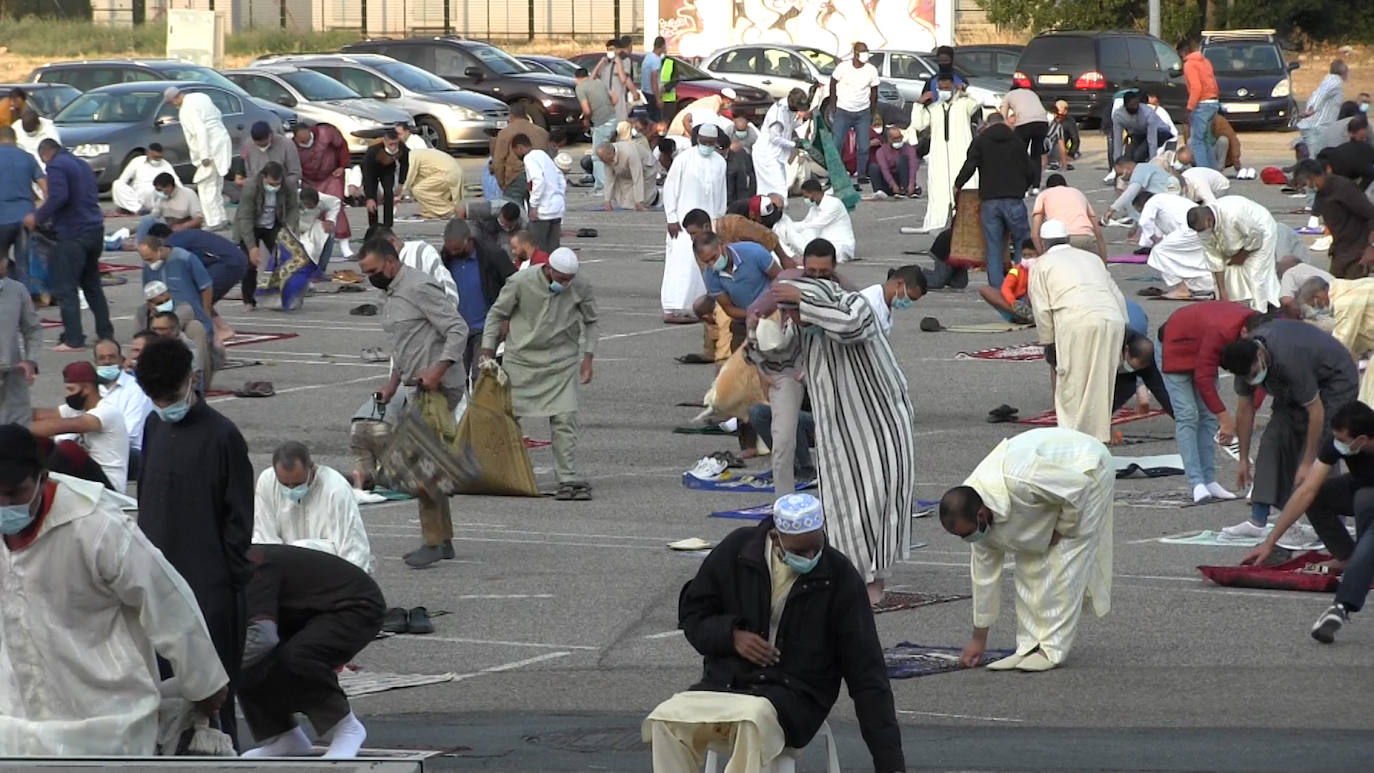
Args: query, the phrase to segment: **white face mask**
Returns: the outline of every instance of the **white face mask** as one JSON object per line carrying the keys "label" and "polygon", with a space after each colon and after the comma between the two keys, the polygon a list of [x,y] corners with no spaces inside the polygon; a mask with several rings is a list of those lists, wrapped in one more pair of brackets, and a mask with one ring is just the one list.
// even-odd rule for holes
{"label": "white face mask", "polygon": [[616,51],[607,51],[605,54],[607,60],[614,60],[616,57]]}
{"label": "white face mask", "polygon": [[861,52],[857,55],[858,60],[862,63],[868,63],[870,60],[870,56],[869,52],[865,51]]}

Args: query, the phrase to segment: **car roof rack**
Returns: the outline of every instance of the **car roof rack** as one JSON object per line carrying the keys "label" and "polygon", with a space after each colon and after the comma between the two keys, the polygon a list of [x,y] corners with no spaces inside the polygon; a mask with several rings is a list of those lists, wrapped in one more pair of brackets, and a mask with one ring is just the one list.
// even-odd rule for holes
{"label": "car roof rack", "polygon": [[1205,30],[1201,33],[1204,41],[1213,38],[1254,39],[1258,38],[1271,39],[1276,33],[1276,29],[1242,29],[1238,30]]}

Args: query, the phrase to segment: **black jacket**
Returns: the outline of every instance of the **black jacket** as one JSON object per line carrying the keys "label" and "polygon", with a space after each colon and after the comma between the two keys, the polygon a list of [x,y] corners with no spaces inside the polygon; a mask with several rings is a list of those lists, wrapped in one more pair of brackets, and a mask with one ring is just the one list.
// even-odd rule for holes
{"label": "black jacket", "polygon": [[[775,706],[788,747],[801,748],[808,744],[833,707],[842,677],[847,685],[877,773],[904,769],[901,738],[883,654],[862,578],[844,555],[827,545],[817,566],[793,584],[776,634],[769,638],[771,579],[764,552],[772,520],[732,532],[708,555],[695,578],[682,588],[679,601],[679,624],[689,642],[705,657],[702,680],[690,689],[745,693],[766,698]],[[734,650],[734,631],[747,630],[769,639],[782,656],[778,666],[760,668],[740,657]]]}
{"label": "black jacket", "polygon": [[[515,272],[515,267],[509,256],[489,239],[484,236],[476,235],[473,239],[481,272],[483,294],[488,305],[494,303],[509,276]],[[458,259],[457,256],[450,255],[441,250],[440,255],[445,267],[449,267],[451,261]]]}
{"label": "black jacket", "polygon": [[996,124],[987,128],[976,136],[968,152],[965,163],[956,177],[954,185],[956,189],[961,188],[976,172],[980,175],[979,186],[980,199],[1022,199],[1029,188],[1038,184],[1036,171],[1028,154],[1026,142],[1016,136],[1012,128],[1004,124]]}
{"label": "black jacket", "polygon": [[727,156],[727,201],[734,201],[748,198],[756,194],[756,180],[751,155],[747,150],[729,152]]}

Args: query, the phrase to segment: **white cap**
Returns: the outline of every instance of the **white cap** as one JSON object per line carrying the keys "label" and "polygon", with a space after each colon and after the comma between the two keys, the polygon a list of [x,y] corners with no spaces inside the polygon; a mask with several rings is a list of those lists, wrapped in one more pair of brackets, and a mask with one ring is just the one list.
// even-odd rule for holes
{"label": "white cap", "polygon": [[556,166],[565,173],[571,170],[573,166],[573,161],[571,156],[565,152],[559,152],[554,160]]}
{"label": "white cap", "polygon": [[717,126],[707,122],[698,129],[698,137],[714,139],[719,136],[719,131]]}
{"label": "white cap", "polygon": [[738,98],[736,90],[732,88],[728,87],[720,90],[720,95],[726,99],[734,101]]}
{"label": "white cap", "polygon": [[145,300],[151,300],[169,291],[165,283],[155,280],[145,284],[144,288]]}
{"label": "white cap", "polygon": [[794,535],[808,533],[820,530],[824,525],[824,520],[821,503],[817,498],[809,494],[793,493],[779,498],[774,503],[772,516],[775,528],[781,533]]}
{"label": "white cap", "polygon": [[164,91],[163,95],[164,101],[169,101],[173,99],[181,93],[179,88],[175,86],[169,86]]}
{"label": "white cap", "polygon": [[559,247],[550,254],[548,264],[553,270],[565,275],[576,275],[579,267],[578,258],[572,249],[565,247]]}
{"label": "white cap", "polygon": [[1040,231],[1040,235],[1041,239],[1067,239],[1069,236],[1065,223],[1057,220],[1051,219],[1043,222]]}

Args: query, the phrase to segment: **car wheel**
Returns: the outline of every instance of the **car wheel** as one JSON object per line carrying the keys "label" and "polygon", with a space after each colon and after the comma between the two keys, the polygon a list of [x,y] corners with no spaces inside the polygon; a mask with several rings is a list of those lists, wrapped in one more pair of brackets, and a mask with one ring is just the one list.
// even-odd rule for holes
{"label": "car wheel", "polygon": [[515,104],[522,106],[525,110],[530,121],[541,128],[548,128],[547,118],[541,105],[529,99],[521,98]]}
{"label": "car wheel", "polygon": [[447,152],[449,148],[445,131],[439,121],[431,117],[426,116],[416,120],[416,129],[421,138],[432,148]]}

